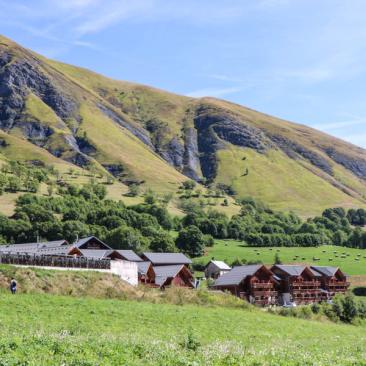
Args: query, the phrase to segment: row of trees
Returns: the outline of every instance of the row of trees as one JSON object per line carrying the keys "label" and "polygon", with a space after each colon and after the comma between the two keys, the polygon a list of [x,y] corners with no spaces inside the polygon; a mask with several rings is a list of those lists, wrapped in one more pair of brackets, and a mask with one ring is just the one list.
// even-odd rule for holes
{"label": "row of trees", "polygon": [[[205,247],[214,245],[214,238],[224,239],[228,238],[242,241],[244,245],[260,247],[277,246],[291,246],[308,247],[329,244],[361,248],[366,248],[366,232],[355,224],[361,225],[364,210],[352,210],[346,211],[342,208],[328,209],[320,216],[303,221],[293,213],[274,212],[261,203],[251,199],[244,199],[238,202],[241,206],[240,213],[229,218],[224,214],[214,210],[205,211],[199,206],[192,206],[190,212],[182,218],[172,217],[168,212],[163,200],[158,200],[152,191],[145,193],[145,203],[127,207],[122,203],[106,199],[106,189],[104,184],[90,183],[81,187],[70,185],[58,189],[58,195],[49,197],[26,194],[18,198],[14,215],[12,217],[0,216],[0,241],[5,243],[34,241],[38,237],[49,240],[64,238],[72,242],[78,237],[89,235],[98,236],[116,249],[132,249],[138,252],[146,250],[161,251],[183,251],[192,257],[203,256]],[[171,231],[177,232],[176,236],[171,235]]]}
{"label": "row of trees", "polygon": [[5,191],[12,192],[18,192],[23,191],[35,193],[37,192],[41,183],[49,181],[48,175],[52,172],[52,168],[48,168],[43,166],[36,166],[23,163],[15,161],[11,161],[2,166],[0,174],[0,195]]}
{"label": "row of trees", "polygon": [[343,208],[328,209],[320,216],[303,221],[293,213],[274,212],[262,204],[250,199],[240,201],[241,207],[240,214],[234,216],[230,219],[224,214],[212,210],[207,212],[196,206],[191,206],[191,212],[184,217],[181,223],[182,228],[193,224],[204,234],[208,234],[215,238],[222,239],[228,238],[243,241],[247,246],[264,247],[284,246],[313,247],[331,244],[359,248],[366,248],[366,232],[360,227],[354,228],[355,222],[350,219],[355,217],[354,212],[359,217],[363,217],[364,210],[351,210],[347,212]]}

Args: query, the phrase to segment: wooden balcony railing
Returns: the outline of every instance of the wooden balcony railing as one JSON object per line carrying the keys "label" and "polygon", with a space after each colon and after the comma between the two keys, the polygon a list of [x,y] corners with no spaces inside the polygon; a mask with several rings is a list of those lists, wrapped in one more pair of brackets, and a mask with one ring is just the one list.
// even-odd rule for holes
{"label": "wooden balcony railing", "polygon": [[269,289],[274,287],[273,283],[269,282],[263,283],[259,282],[255,282],[251,284],[251,287],[254,288],[260,288]]}
{"label": "wooden balcony railing", "polygon": [[320,281],[295,281],[294,283],[293,281],[291,285],[294,286],[304,287],[305,286],[320,286]]}
{"label": "wooden balcony railing", "polygon": [[273,296],[278,295],[278,292],[273,290],[272,291],[268,290],[261,291],[259,290],[255,290],[253,291],[252,292],[252,296]]}
{"label": "wooden balcony railing", "polygon": [[350,282],[343,281],[340,281],[336,282],[329,282],[325,285],[330,288],[331,287],[348,287],[350,286]]}

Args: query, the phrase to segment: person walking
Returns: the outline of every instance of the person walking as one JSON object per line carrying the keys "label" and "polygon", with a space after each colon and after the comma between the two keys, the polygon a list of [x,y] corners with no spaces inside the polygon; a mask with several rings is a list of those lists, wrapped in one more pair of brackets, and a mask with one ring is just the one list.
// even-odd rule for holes
{"label": "person walking", "polygon": [[13,277],[10,283],[10,290],[12,294],[15,294],[17,289],[17,282]]}

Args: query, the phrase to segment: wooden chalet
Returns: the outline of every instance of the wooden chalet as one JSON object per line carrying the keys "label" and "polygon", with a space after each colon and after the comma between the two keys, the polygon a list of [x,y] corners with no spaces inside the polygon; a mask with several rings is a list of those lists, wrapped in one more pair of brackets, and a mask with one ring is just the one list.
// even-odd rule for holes
{"label": "wooden chalet", "polygon": [[296,265],[274,265],[271,269],[280,283],[279,287],[279,291],[281,294],[281,303],[285,305],[290,302],[297,304],[307,304],[322,301],[321,283],[318,274],[310,268],[306,266]]}
{"label": "wooden chalet", "polygon": [[192,261],[182,253],[158,253],[144,252],[141,256],[141,257],[144,261],[148,261],[151,262],[154,267],[160,266],[183,265],[187,266],[187,267],[192,264]]}
{"label": "wooden chalet", "polygon": [[319,274],[318,278],[320,279],[321,284],[321,288],[325,291],[324,296],[328,299],[334,297],[338,293],[345,293],[348,289],[351,284],[347,281],[347,277],[340,269],[336,267],[324,266],[311,266],[312,270]]}
{"label": "wooden chalet", "polygon": [[107,250],[111,250],[113,249],[101,240],[94,236],[90,236],[90,237],[83,238],[78,240],[73,244],[72,243],[72,247],[85,250],[102,250],[100,249]]}
{"label": "wooden chalet", "polygon": [[154,266],[153,269],[155,276],[154,285],[158,288],[163,289],[170,286],[182,287],[193,288],[195,287],[194,282],[193,276],[189,269],[183,264],[178,265],[158,266]]}
{"label": "wooden chalet", "polygon": [[133,262],[143,262],[143,261],[134,251],[130,250],[115,250],[121,257],[123,260]]}
{"label": "wooden chalet", "polygon": [[207,278],[211,278],[216,279],[231,270],[231,267],[229,266],[224,262],[222,261],[212,260],[206,265],[205,270],[205,277]]}
{"label": "wooden chalet", "polygon": [[152,266],[151,262],[143,261],[138,261],[140,262],[135,262],[137,263],[138,271],[138,282],[142,284],[147,284],[154,285],[155,283],[155,273]]}
{"label": "wooden chalet", "polygon": [[276,287],[278,284],[276,278],[270,270],[265,265],[246,265],[244,266],[239,266],[234,268],[217,279],[212,287],[214,289],[225,291],[229,291],[234,295],[243,298],[256,305],[265,306],[277,304],[278,294]]}

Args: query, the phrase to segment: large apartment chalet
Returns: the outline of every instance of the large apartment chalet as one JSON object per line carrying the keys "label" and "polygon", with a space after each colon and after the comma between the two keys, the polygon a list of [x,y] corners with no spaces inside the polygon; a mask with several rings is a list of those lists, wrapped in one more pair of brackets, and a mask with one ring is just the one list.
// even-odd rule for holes
{"label": "large apartment chalet", "polygon": [[241,266],[235,267],[230,271],[224,274],[216,280],[212,288],[220,290],[228,291],[237,296],[247,300],[251,303],[264,306],[268,305],[277,304],[278,292],[276,288],[278,283],[276,278],[270,270],[265,265],[247,265],[245,266]]}

